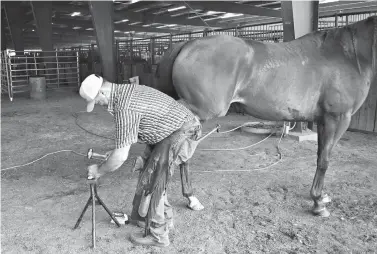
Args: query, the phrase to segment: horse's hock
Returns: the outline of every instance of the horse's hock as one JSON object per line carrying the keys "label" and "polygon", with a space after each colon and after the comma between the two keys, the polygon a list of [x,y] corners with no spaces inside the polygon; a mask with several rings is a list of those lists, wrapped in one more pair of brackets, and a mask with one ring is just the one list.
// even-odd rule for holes
{"label": "horse's hock", "polygon": [[30,98],[36,100],[42,100],[46,99],[46,81],[45,77],[37,76],[35,77],[31,77],[29,78],[30,92]]}

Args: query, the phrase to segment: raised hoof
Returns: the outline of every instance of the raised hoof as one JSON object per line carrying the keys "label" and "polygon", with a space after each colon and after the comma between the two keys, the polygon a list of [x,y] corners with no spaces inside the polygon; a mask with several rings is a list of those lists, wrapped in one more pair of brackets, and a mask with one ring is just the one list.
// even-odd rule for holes
{"label": "raised hoof", "polygon": [[332,201],[329,195],[325,194],[323,195],[322,196],[321,202],[324,203],[330,203]]}
{"label": "raised hoof", "polygon": [[326,209],[328,208],[323,207],[325,208],[318,209],[314,208],[313,209],[312,211],[314,215],[322,217],[328,217],[330,216],[330,212]]}

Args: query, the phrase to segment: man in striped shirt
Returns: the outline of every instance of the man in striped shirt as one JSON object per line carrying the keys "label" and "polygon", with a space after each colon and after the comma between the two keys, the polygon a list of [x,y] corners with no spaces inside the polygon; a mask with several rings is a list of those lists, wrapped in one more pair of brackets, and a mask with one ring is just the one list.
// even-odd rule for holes
{"label": "man in striped shirt", "polygon": [[169,246],[168,231],[172,221],[172,209],[167,200],[166,185],[174,170],[174,166],[180,166],[181,172],[183,193],[189,200],[189,206],[194,210],[204,209],[192,192],[190,180],[188,178],[188,161],[193,154],[197,145],[197,140],[201,134],[201,125],[197,117],[187,108],[170,97],[155,89],[145,86],[133,84],[116,84],[108,82],[98,75],[92,74],[83,81],[80,90],[80,94],[87,102],[87,111],[91,112],[96,104],[107,106],[107,110],[113,115],[116,127],[116,137],[115,148],[105,162],[99,166],[95,164],[88,167],[88,177],[97,178],[106,173],[118,169],[128,157],[130,146],[140,140],[146,143],[147,147],[142,157],[137,160],[139,164],[136,168],[142,168],[133,203],[134,207],[131,217],[139,221],[143,221],[145,216],[141,211],[143,206],[147,206],[148,214],[147,227],[150,233],[149,237],[132,236],[130,240],[137,244],[160,246]]}

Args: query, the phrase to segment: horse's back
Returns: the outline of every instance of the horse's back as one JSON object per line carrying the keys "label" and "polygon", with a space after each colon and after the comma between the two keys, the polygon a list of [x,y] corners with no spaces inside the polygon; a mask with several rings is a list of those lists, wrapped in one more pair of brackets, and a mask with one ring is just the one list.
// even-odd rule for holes
{"label": "horse's back", "polygon": [[[352,34],[347,28],[342,30],[338,29],[327,32],[314,32],[288,43],[265,43],[254,41],[248,41],[235,37],[223,35],[205,37],[187,42],[178,51],[172,63],[171,78],[172,88],[191,110],[204,120],[225,115],[232,102],[238,102],[244,105],[247,113],[266,120],[311,121],[315,120],[326,112],[337,114],[356,111],[365,99],[372,74],[369,62],[356,57],[355,50],[364,50],[354,46]],[[365,42],[363,48],[372,46]]]}

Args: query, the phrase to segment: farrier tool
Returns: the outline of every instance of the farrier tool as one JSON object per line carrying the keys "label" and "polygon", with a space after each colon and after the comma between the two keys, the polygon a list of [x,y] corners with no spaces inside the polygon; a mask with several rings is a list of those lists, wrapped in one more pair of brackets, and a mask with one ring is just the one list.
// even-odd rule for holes
{"label": "farrier tool", "polygon": [[[73,229],[77,229],[89,205],[92,205],[92,248],[96,248],[96,235],[95,214],[95,210],[96,200],[97,200],[99,204],[103,206],[103,207],[110,216],[117,226],[120,227],[120,224],[116,218],[100,198],[97,192],[97,179],[88,177],[87,182],[89,185],[90,192],[90,196],[84,208]],[[89,149],[87,154],[87,158],[89,159],[94,158],[101,158],[106,160],[108,156],[106,155],[98,154],[93,152],[93,149]]]}

